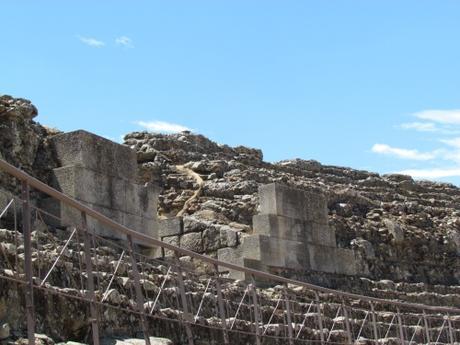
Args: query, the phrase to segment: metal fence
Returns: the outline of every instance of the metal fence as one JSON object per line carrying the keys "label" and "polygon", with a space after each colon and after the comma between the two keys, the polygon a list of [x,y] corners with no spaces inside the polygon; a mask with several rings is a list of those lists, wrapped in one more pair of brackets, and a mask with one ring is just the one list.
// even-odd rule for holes
{"label": "metal fence", "polygon": [[[16,249],[13,254],[3,253],[3,263],[0,267],[0,278],[22,286],[24,292],[26,320],[29,345],[35,344],[36,307],[33,296],[42,292],[78,301],[89,306],[88,333],[93,344],[99,344],[105,321],[102,314],[108,309],[138,318],[146,343],[150,344],[149,336],[154,322],[165,322],[179,325],[185,343],[193,345],[201,333],[212,334],[218,344],[253,343],[258,344],[341,344],[368,343],[427,344],[434,343],[454,344],[460,341],[460,309],[451,307],[437,307],[376,298],[329,289],[216,260],[157,240],[117,223],[32,177],[0,159],[0,169],[22,182],[22,194],[20,198],[14,197],[5,205],[0,205],[0,219],[8,212],[13,214],[13,229],[9,234]],[[60,231],[59,236],[51,233],[44,220],[56,217],[30,203],[31,188],[45,194],[78,211],[82,217],[80,222]],[[125,238],[120,241],[101,237],[87,228],[89,218],[111,229],[116,237]],[[136,243],[161,249],[167,255],[162,258],[155,258],[136,249]],[[224,271],[241,271],[249,279],[237,282],[225,277]],[[32,219],[34,224],[45,224],[40,230],[32,229]],[[54,248],[55,255],[47,254],[46,248]],[[264,282],[271,288],[262,288],[257,282]],[[193,265],[188,265],[184,257],[195,261]]]}

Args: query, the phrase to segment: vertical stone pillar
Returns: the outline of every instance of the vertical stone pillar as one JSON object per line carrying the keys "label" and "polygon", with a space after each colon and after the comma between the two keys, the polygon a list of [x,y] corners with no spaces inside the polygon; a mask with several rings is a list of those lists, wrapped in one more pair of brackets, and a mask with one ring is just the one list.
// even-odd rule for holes
{"label": "vertical stone pillar", "polygon": [[[137,166],[136,153],[128,147],[116,143],[83,130],[61,134],[51,138],[56,157],[59,163],[60,167],[53,170],[53,187],[70,196],[117,222],[142,233],[158,238],[157,221],[157,202],[159,191],[158,187],[151,185],[144,186],[136,183],[137,175]],[[79,211],[70,208],[53,199],[46,199],[43,205],[47,210],[61,219],[56,225],[64,226],[72,224],[79,224]],[[120,238],[109,229],[88,217],[88,228],[95,231],[99,235],[109,237]]]}
{"label": "vertical stone pillar", "polygon": [[299,190],[275,183],[259,187],[260,213],[253,217],[253,235],[246,237],[238,251],[227,248],[218,252],[219,259],[227,260],[234,263],[255,268],[274,269],[309,270],[352,275],[357,274],[357,269],[354,252],[347,249],[337,248],[334,229],[328,225],[328,218],[327,199],[323,193],[312,190]]}

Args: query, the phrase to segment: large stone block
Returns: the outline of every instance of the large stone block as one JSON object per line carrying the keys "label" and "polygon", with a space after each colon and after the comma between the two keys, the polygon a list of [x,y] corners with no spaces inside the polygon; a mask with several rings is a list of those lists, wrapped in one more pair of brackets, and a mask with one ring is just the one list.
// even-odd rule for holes
{"label": "large stone block", "polygon": [[319,223],[327,223],[327,201],[324,195],[318,192],[306,191],[291,188],[276,183],[265,185],[260,187],[259,192],[261,214],[272,214],[292,218],[301,219],[307,221],[313,221]]}
{"label": "large stone block", "polygon": [[353,251],[336,247],[335,228],[328,225],[328,214],[326,197],[320,192],[300,190],[274,183],[260,187],[259,191],[260,203],[260,214],[253,217],[253,225],[254,235],[245,237],[241,247],[244,260],[256,263],[269,270],[276,269],[312,270],[317,271],[353,275],[360,271]]}
{"label": "large stone block", "polygon": [[[159,226],[157,220],[152,218],[144,217],[122,212],[123,220],[122,224],[131,229],[151,237],[155,238],[159,238],[158,231]],[[144,244],[138,241],[136,243],[143,245]]]}
{"label": "large stone block", "polygon": [[136,153],[128,147],[116,143],[109,140],[83,130],[76,131],[57,135],[51,138],[57,158],[61,166],[74,165],[81,165],[93,170],[109,175],[135,181],[137,173],[137,162]]}
{"label": "large stone block", "polygon": [[360,274],[365,275],[369,272],[359,272],[358,265],[358,260],[353,250],[341,248],[336,248],[336,255],[335,253],[336,261],[336,273],[348,275],[355,275]]}
{"label": "large stone block", "polygon": [[220,230],[220,243],[222,247],[234,247],[238,245],[238,237],[239,231],[234,228],[225,225],[220,227],[219,232]]}
{"label": "large stone block", "polygon": [[183,222],[181,217],[177,217],[175,218],[160,220],[159,223],[159,237],[161,238],[169,236],[173,236],[182,234],[183,230]]}
{"label": "large stone block", "polygon": [[[44,214],[43,217],[46,223],[54,226],[63,227],[73,227],[75,226],[80,227],[82,224],[81,212],[54,199],[50,198],[48,198],[41,200],[40,207],[46,210],[49,215]],[[118,234],[105,225],[101,224],[96,220],[89,216],[87,218],[87,223],[88,229],[95,232],[97,235],[117,239],[126,239],[126,236]],[[98,212],[118,223],[122,224],[126,226],[123,213],[119,211],[96,205],[84,203],[89,207]]]}
{"label": "large stone block", "polygon": [[308,245],[308,251],[310,258],[310,270],[347,275],[354,275],[358,274],[357,262],[355,254],[352,250],[318,245]]}
{"label": "large stone block", "polygon": [[150,218],[157,218],[158,197],[160,192],[159,187],[153,184],[141,185],[126,181],[124,185],[125,189],[125,193],[124,208],[126,212]]}
{"label": "large stone block", "polygon": [[180,245],[182,248],[190,250],[198,253],[202,253],[203,251],[203,245],[202,236],[200,232],[195,232],[193,233],[189,233],[185,234],[180,237]]}
{"label": "large stone block", "polygon": [[316,244],[325,246],[336,247],[336,243],[335,228],[324,223],[308,222],[306,225],[306,232],[311,234],[311,240],[307,242],[310,242]]}
{"label": "large stone block", "polygon": [[104,207],[118,210],[132,214],[149,218],[156,218],[157,201],[159,191],[157,187],[152,185],[142,186],[123,179],[111,176],[76,165],[53,169],[53,187],[70,196],[80,201]]}
{"label": "large stone block", "polygon": [[306,268],[316,271],[331,273],[336,273],[336,248],[326,246],[322,246],[310,244],[307,245],[307,250],[310,261],[310,265]]}
{"label": "large stone block", "polygon": [[308,258],[305,252],[305,246],[303,242],[275,238],[263,235],[250,235],[252,236],[245,237],[242,245],[244,252],[244,257],[248,259],[258,260],[266,266],[286,268],[297,269],[301,269],[307,265],[308,265]]}
{"label": "large stone block", "polygon": [[[179,236],[169,236],[162,238],[162,241],[169,244],[179,247]],[[163,256],[170,257],[174,257],[175,255],[174,251],[162,248],[161,251],[163,255]]]}
{"label": "large stone block", "polygon": [[[239,266],[244,266],[243,248],[241,246],[236,248],[222,248],[217,251],[217,256],[218,260],[224,262],[233,264]],[[245,279],[245,274],[240,271],[236,270],[231,270],[225,267],[219,266],[218,268],[220,272],[229,272],[230,276],[234,279],[238,279],[240,280]]]}
{"label": "large stone block", "polygon": [[280,216],[272,214],[260,214],[253,217],[253,226],[254,234],[264,235],[282,239],[297,241],[310,242],[312,241],[312,235],[311,230],[306,225],[305,221],[297,218],[289,218],[284,216]]}
{"label": "large stone block", "polygon": [[[93,134],[81,130],[73,132],[57,135],[51,138],[56,157],[62,167],[53,170],[53,178],[52,185],[65,194],[76,199],[90,208],[131,229],[158,239],[157,204],[159,191],[157,187],[149,184],[144,186],[136,184],[137,174],[137,164],[136,153],[129,148]],[[60,226],[77,225],[81,224],[80,212],[56,201],[48,199],[43,201],[43,207],[52,214],[56,215],[59,219],[54,219],[47,217],[48,221]],[[88,222],[88,227],[94,230],[98,235],[123,239],[125,235],[120,235],[89,217]],[[136,244],[143,244],[136,240]]]}
{"label": "large stone block", "polygon": [[122,210],[126,208],[125,185],[125,181],[121,179],[94,171],[78,165],[73,165],[54,169],[52,183],[54,187],[65,194],[78,200],[105,207]]}

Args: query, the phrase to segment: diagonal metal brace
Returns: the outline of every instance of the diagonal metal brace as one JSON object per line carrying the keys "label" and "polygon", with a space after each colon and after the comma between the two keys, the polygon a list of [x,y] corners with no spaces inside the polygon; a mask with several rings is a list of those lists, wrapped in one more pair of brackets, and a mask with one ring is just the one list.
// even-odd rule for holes
{"label": "diagonal metal brace", "polygon": [[9,208],[14,202],[14,198],[13,198],[4,209],[0,215],[0,219],[5,215]]}
{"label": "diagonal metal brace", "polygon": [[70,236],[61,250],[58,256],[54,262],[52,266],[41,283],[40,286],[41,287],[43,286],[49,277],[49,276],[57,264],[57,263],[60,259],[68,246],[71,240],[75,234],[77,230],[75,227]]}

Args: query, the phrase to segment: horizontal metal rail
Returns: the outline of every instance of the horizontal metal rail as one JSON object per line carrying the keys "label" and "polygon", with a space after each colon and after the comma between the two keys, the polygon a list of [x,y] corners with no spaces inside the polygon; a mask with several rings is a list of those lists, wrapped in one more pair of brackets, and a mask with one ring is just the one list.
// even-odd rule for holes
{"label": "horizontal metal rail", "polygon": [[60,192],[26,173],[3,160],[0,159],[0,169],[20,180],[26,183],[37,190],[46,194],[73,208],[85,213],[89,216],[112,229],[116,233],[128,236],[144,245],[155,247],[161,247],[173,251],[182,255],[191,257],[214,266],[224,267],[230,270],[242,272],[248,275],[283,284],[290,284],[323,293],[326,293],[347,298],[362,300],[400,307],[408,307],[428,311],[447,313],[460,314],[460,308],[427,305],[390,300],[351,293],[318,286],[316,285],[287,278],[261,271],[225,262],[187,250],[159,240],[138,232],[118,223],[98,212],[70,197]]}

